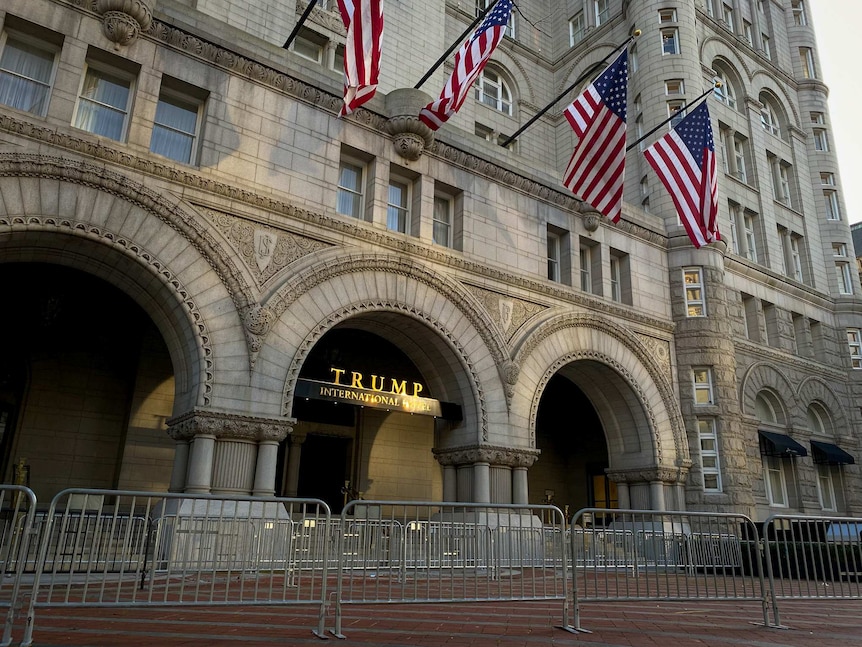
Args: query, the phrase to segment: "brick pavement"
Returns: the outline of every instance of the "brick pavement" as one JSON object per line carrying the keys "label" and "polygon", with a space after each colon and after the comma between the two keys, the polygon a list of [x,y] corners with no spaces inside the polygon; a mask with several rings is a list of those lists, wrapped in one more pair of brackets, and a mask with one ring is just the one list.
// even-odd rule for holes
{"label": "brick pavement", "polygon": [[[744,646],[843,647],[862,643],[862,601],[856,600],[782,601],[781,618],[790,630],[771,629],[754,624],[763,617],[758,603],[720,602],[679,603],[661,602],[594,603],[582,605],[581,624],[594,633],[571,634],[555,628],[562,619],[561,603],[501,603],[346,606],[343,622],[344,642],[332,638],[328,644],[439,647],[535,647],[557,645],[636,647]],[[170,647],[223,647],[281,645],[314,645],[323,642],[310,632],[316,624],[316,611],[309,607],[275,608],[271,607],[154,609],[38,609],[34,635],[34,647],[128,647],[147,646]]]}

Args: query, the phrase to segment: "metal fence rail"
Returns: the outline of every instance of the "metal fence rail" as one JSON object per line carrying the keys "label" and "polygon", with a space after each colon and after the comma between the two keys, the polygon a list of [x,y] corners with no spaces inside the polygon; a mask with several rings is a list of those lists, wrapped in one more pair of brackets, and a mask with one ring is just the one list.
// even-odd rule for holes
{"label": "metal fence rail", "polygon": [[780,626],[778,599],[808,599],[827,598],[862,599],[862,518],[834,517],[811,517],[795,515],[772,515],[765,521],[763,530],[764,542],[764,557],[773,599],[773,619]]}
{"label": "metal fence rail", "polygon": [[324,542],[313,549],[314,557],[309,559],[305,527],[331,527],[331,512],[323,501],[310,499],[262,498],[72,489],[57,494],[39,526],[38,552],[34,563],[29,556],[20,562],[23,567],[32,563],[34,572],[27,624],[21,646],[31,645],[36,608],[49,607],[93,607],[258,605],[289,604],[317,605],[320,619],[314,633],[323,636],[330,543]]}
{"label": "metal fence rail", "polygon": [[342,637],[342,608],[344,604],[462,602],[526,600],[560,600],[563,608],[563,625],[568,628],[568,568],[562,512],[554,506],[378,501],[358,501],[347,504],[341,516],[339,542],[336,554],[340,556],[337,573],[334,635]]}
{"label": "metal fence rail", "polygon": [[6,607],[5,625],[0,645],[5,647],[11,644],[15,609],[19,596],[26,557],[33,526],[36,509],[36,497],[32,490],[26,487],[14,485],[0,485],[0,561],[2,568],[0,583],[0,608]]}
{"label": "metal fence rail", "polygon": [[757,528],[745,515],[686,512],[667,512],[600,509],[585,509],[577,512],[572,522],[571,541],[575,629],[580,631],[580,602],[590,601],[671,600],[749,600],[762,602],[764,624],[769,626],[767,596],[760,561]]}

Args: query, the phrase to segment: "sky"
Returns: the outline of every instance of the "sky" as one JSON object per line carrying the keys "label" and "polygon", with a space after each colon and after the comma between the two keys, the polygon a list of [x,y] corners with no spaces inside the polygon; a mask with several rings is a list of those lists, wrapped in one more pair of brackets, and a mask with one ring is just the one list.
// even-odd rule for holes
{"label": "sky", "polygon": [[862,80],[856,78],[859,66],[862,14],[862,0],[810,0],[805,3],[817,38],[817,47],[822,77],[829,88],[829,112],[831,119],[831,142],[834,146],[838,157],[841,185],[849,223],[862,222]]}

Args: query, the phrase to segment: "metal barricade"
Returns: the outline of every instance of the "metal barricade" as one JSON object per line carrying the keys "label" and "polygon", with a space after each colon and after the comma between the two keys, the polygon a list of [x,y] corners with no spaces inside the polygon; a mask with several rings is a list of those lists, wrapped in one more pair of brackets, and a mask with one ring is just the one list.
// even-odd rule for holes
{"label": "metal barricade", "polygon": [[763,523],[764,556],[773,602],[773,617],[776,625],[780,625],[778,601],[782,599],[814,599],[823,598],[862,599],[862,518],[836,517],[815,517],[796,515],[772,515]]}
{"label": "metal barricade", "polygon": [[338,553],[342,558],[338,563],[334,634],[342,639],[342,611],[345,604],[560,600],[563,610],[563,627],[568,629],[568,565],[565,542],[565,523],[562,512],[554,506],[456,503],[376,501],[353,501],[346,506],[341,515]]}
{"label": "metal barricade", "polygon": [[308,542],[299,528],[319,527],[325,531],[331,526],[331,511],[323,501],[312,499],[267,498],[70,489],[57,494],[47,512],[41,532],[23,646],[31,645],[36,608],[52,607],[103,607],[269,605],[316,605],[319,610],[318,626],[313,630],[319,637],[324,635],[325,611],[330,542]]}
{"label": "metal barricade", "polygon": [[747,516],[734,514],[597,509],[585,509],[577,512],[572,521],[571,542],[575,631],[585,631],[580,625],[580,603],[590,601],[664,600],[669,601],[708,600],[760,601],[762,608],[764,625],[769,626],[767,594],[761,567],[757,528]]}
{"label": "metal barricade", "polygon": [[2,563],[2,579],[0,579],[0,608],[6,607],[6,615],[3,633],[0,645],[5,647],[11,644],[13,625],[29,548],[36,509],[36,497],[32,490],[26,487],[17,485],[0,485],[0,563]]}

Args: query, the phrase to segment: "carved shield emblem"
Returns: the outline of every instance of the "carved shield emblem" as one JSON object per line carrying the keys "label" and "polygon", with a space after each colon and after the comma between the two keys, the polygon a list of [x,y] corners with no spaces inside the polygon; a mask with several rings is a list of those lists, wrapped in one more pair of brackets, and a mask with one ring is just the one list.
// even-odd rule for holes
{"label": "carved shield emblem", "polygon": [[500,299],[498,303],[501,324],[504,332],[508,331],[512,324],[514,307],[514,303],[512,300],[504,299]]}
{"label": "carved shield emblem", "polygon": [[254,231],[254,254],[258,267],[261,272],[265,271],[272,259],[277,241],[277,237],[274,233],[264,230],[259,229]]}

